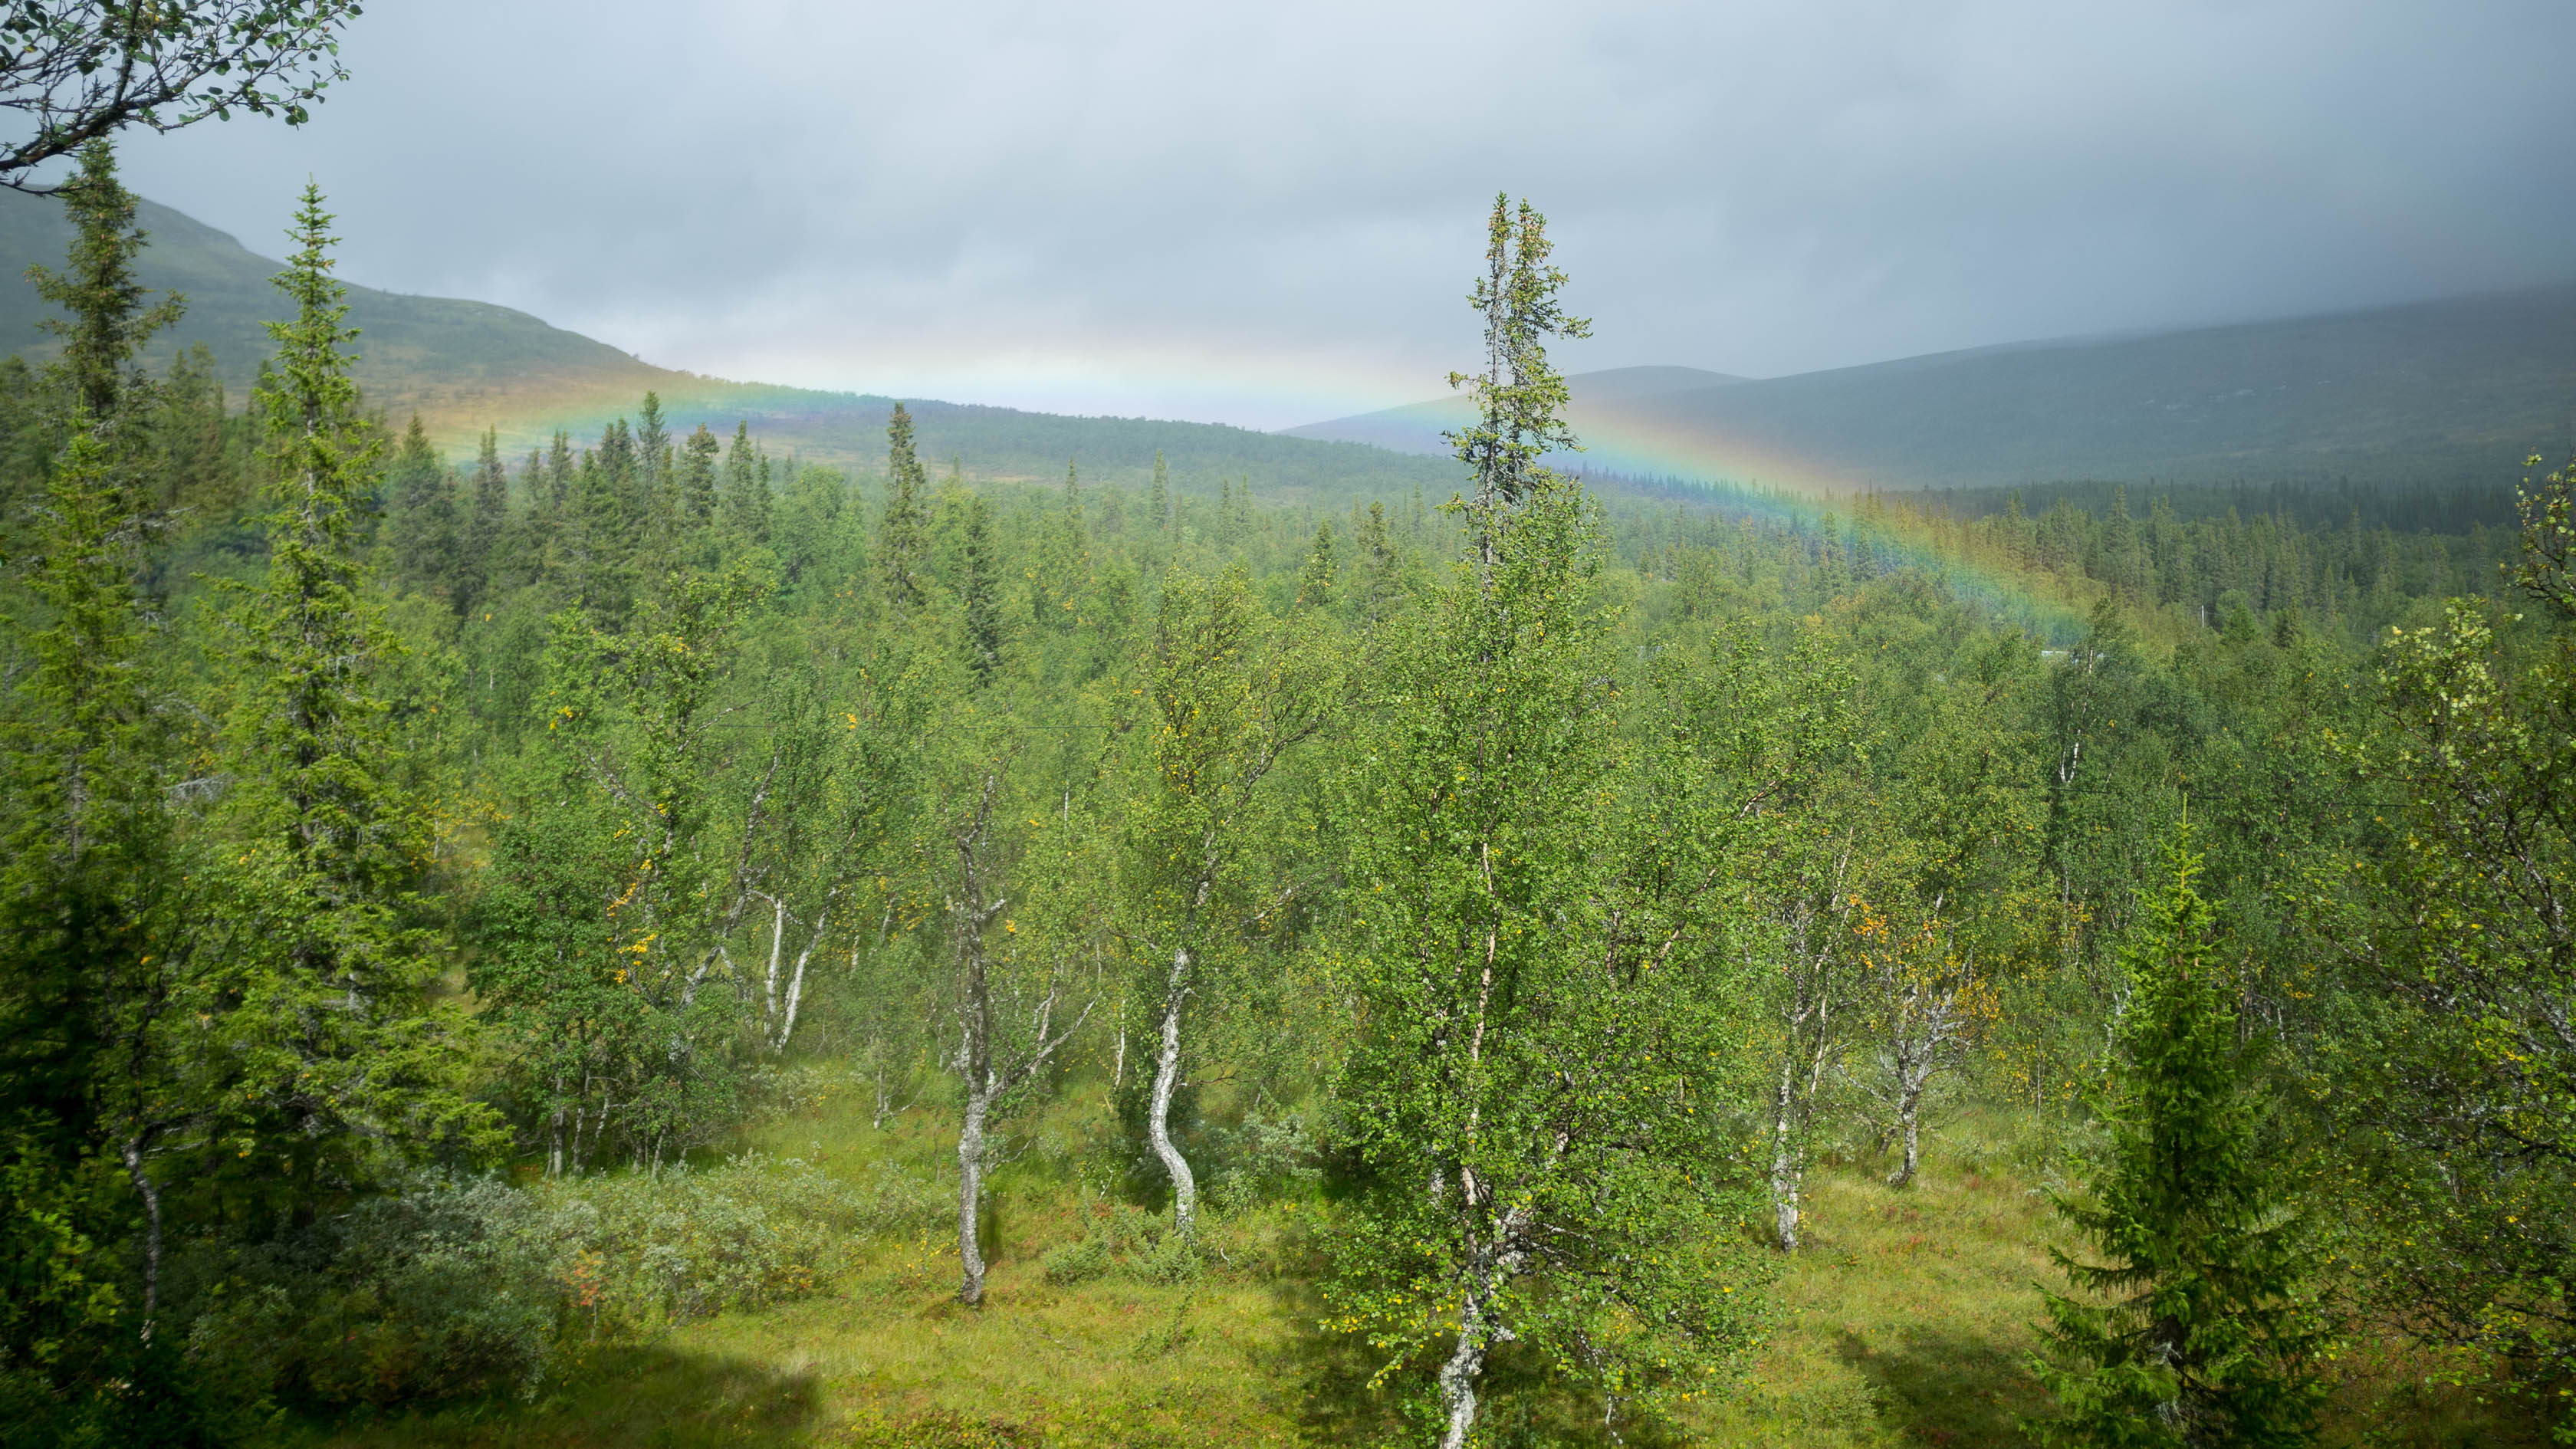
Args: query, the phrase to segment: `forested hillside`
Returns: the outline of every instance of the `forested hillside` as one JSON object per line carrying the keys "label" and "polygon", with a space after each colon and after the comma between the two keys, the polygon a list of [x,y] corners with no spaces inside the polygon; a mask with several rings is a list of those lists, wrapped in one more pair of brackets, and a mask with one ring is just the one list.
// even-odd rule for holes
{"label": "forested hillside", "polygon": [[[365,340],[352,349],[352,371],[367,408],[401,423],[419,415],[433,445],[450,458],[468,458],[487,429],[515,455],[563,430],[589,437],[650,393],[683,433],[704,423],[724,433],[749,420],[771,452],[847,469],[877,454],[894,399],[710,378],[651,365],[604,343],[492,304],[347,287],[350,320]],[[1270,492],[1348,502],[1355,490],[1392,495],[1438,484],[1444,471],[1424,460],[1345,443],[1315,442],[1231,427],[1141,419],[1058,416],[996,407],[912,400],[923,456],[955,462],[974,478],[1026,479],[1053,476],[1073,457],[1097,475],[1141,485],[1161,453],[1192,487],[1236,479]],[[147,240],[134,265],[141,286],[188,298],[178,321],[145,340],[140,357],[157,373],[190,356],[190,387],[219,386],[237,410],[267,356],[277,263],[175,210],[138,199],[137,221]],[[22,277],[27,267],[61,258],[73,232],[59,200],[0,190],[0,347],[41,363],[59,352],[40,325],[54,311]]]}
{"label": "forested hillside", "polygon": [[1680,487],[1599,494],[1540,465],[1568,441],[1549,345],[1572,332],[1540,216],[1497,199],[1477,308],[1491,359],[1435,489],[1360,471],[1272,492],[1164,460],[1019,484],[949,468],[910,408],[891,408],[866,466],[828,466],[640,395],[596,432],[450,464],[422,426],[381,427],[358,392],[324,200],[305,194],[252,407],[228,411],[201,360],[149,368],[134,212],[102,144],[85,152],[53,359],[0,376],[7,570],[0,1409],[11,1444],[2542,1443],[2576,1425],[2576,1053],[2567,770],[2576,697],[2576,492],[2536,469],[2512,518],[2422,518],[2415,494],[2348,490],[2325,517],[2236,495],[1854,500],[1836,509]]}
{"label": "forested hillside", "polygon": [[[2576,375],[2576,288],[2556,288],[2145,335],[2031,341],[1753,381],[1706,374],[1692,386],[1616,387],[1623,373],[1687,373],[1687,369],[1631,369],[1595,375],[1608,384],[1589,394],[1577,377],[1569,417],[1588,441],[1587,466],[1619,474],[1684,476],[1811,488],[1904,490],[2090,482],[2171,484],[2493,488],[2533,446],[2565,447]],[[1437,455],[1449,416],[1437,402],[1291,429],[1298,436],[1360,440]]]}

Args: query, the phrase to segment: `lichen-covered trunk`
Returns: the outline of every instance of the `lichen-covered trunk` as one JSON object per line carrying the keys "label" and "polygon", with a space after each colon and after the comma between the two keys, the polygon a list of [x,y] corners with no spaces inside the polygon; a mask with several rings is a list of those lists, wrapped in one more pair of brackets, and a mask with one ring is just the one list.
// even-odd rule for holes
{"label": "lichen-covered trunk", "polygon": [[1900,1164],[1888,1180],[1891,1187],[1908,1186],[1916,1174],[1919,1163],[1919,1109],[1923,1088],[1923,1077],[1910,1075],[1901,1083],[1898,1112],[1902,1151]]}
{"label": "lichen-covered trunk", "polygon": [[1441,1449],[1463,1449],[1473,1428],[1477,1406],[1476,1390],[1484,1362],[1489,1338],[1486,1310],[1490,1289],[1481,1283],[1471,1290],[1462,1309],[1460,1335],[1455,1350],[1440,1372],[1438,1382],[1446,1422]]}
{"label": "lichen-covered trunk", "polygon": [[163,1231],[160,1193],[147,1168],[142,1141],[138,1139],[122,1143],[121,1156],[132,1184],[145,1206],[146,1214],[143,1272],[143,1308],[140,1335],[145,1345],[151,1342],[155,1325],[163,1254]]}
{"label": "lichen-covered trunk", "polygon": [[981,1176],[984,1163],[985,1129],[990,1102],[981,1084],[969,1084],[958,1148],[960,1183],[958,1226],[962,1276],[960,1301],[970,1306],[979,1304],[983,1293],[986,1268],[978,1240]]}
{"label": "lichen-covered trunk", "polygon": [[[1466,1276],[1468,1290],[1461,1307],[1459,1339],[1437,1379],[1445,1422],[1441,1449],[1463,1449],[1472,1433],[1477,1410],[1477,1390],[1490,1345],[1514,1339],[1507,1324],[1497,1321],[1496,1303],[1503,1290],[1529,1262],[1524,1240],[1532,1218],[1525,1202],[1503,1214],[1486,1246],[1472,1256]],[[1462,1184],[1462,1206],[1472,1214],[1483,1193],[1470,1184]]]}
{"label": "lichen-covered trunk", "polygon": [[1775,1211],[1775,1242],[1782,1252],[1795,1252],[1799,1245],[1799,1194],[1802,1163],[1795,1139],[1795,1084],[1796,1062],[1794,1057],[1784,1061],[1775,1101],[1774,1153],[1771,1174],[1771,1190]]}
{"label": "lichen-covered trunk", "polygon": [[1180,1016],[1186,990],[1190,959],[1186,947],[1176,949],[1160,1024],[1160,1043],[1151,1097],[1148,1127],[1150,1143],[1171,1181],[1174,1195],[1173,1230],[1186,1237],[1193,1232],[1196,1194],[1192,1168],[1171,1138],[1169,1127],[1170,1106],[1178,1083],[1180,1056]]}

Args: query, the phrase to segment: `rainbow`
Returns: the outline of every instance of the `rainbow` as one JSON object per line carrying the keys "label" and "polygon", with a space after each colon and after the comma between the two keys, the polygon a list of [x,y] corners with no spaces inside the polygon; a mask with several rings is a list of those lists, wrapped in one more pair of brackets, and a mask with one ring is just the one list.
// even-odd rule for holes
{"label": "rainbow", "polygon": [[1994,546],[1986,532],[1941,513],[1890,499],[1826,464],[1629,415],[1608,418],[1595,408],[1596,429],[1582,452],[1553,455],[1548,462],[1560,471],[1599,482],[1613,492],[1689,502],[1822,544],[1828,538],[1851,554],[1866,557],[1873,573],[1917,572],[2002,621],[2058,646],[2081,636],[2099,588],[2032,565]]}

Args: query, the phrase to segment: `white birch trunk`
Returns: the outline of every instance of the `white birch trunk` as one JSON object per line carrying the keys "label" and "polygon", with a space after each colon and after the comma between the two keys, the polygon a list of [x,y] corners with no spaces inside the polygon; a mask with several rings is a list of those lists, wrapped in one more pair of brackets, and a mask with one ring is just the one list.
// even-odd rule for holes
{"label": "white birch trunk", "polygon": [[1148,1122],[1150,1144],[1170,1177],[1174,1193],[1173,1230],[1186,1237],[1194,1231],[1196,1189],[1192,1168],[1172,1140],[1168,1126],[1171,1101],[1176,1090],[1180,1059],[1180,1015],[1186,992],[1190,959],[1186,947],[1175,950],[1160,1027],[1160,1042]]}
{"label": "white birch trunk", "polygon": [[147,1168],[142,1139],[134,1138],[122,1144],[120,1153],[132,1184],[146,1208],[146,1232],[144,1246],[143,1310],[140,1337],[146,1346],[151,1342],[155,1325],[163,1252],[163,1231],[160,1193]]}
{"label": "white birch trunk", "polygon": [[1922,1091],[1922,1079],[1918,1078],[1901,1088],[1899,1114],[1902,1154],[1900,1165],[1889,1180],[1890,1186],[1901,1187],[1911,1184],[1919,1165],[1919,1107]]}
{"label": "white birch trunk", "polygon": [[962,1270],[960,1301],[970,1306],[981,1304],[986,1268],[978,1239],[981,1180],[984,1163],[986,1121],[991,1103],[987,1090],[981,1085],[969,1084],[957,1153],[960,1171],[959,1242]]}
{"label": "white birch trunk", "polygon": [[1480,1290],[1471,1292],[1462,1308],[1461,1332],[1455,1351],[1439,1373],[1438,1382],[1446,1421],[1441,1449],[1463,1449],[1473,1428],[1477,1405],[1476,1386],[1481,1375],[1487,1344],[1487,1328],[1484,1322],[1485,1294]]}
{"label": "white birch trunk", "polygon": [[1784,1060],[1775,1100],[1775,1147],[1771,1172],[1771,1189],[1775,1210],[1775,1241],[1781,1251],[1793,1253],[1798,1250],[1800,1167],[1795,1139],[1795,1058]]}

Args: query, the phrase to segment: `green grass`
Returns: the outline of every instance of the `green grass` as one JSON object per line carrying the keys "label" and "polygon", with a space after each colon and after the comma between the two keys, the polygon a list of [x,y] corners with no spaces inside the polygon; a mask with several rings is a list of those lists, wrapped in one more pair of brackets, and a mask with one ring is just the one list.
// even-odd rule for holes
{"label": "green grass", "polygon": [[[1193,1282],[1153,1283],[1122,1273],[1068,1286],[1048,1282],[1043,1254],[1123,1221],[1098,1179],[1108,1127],[1093,1094],[1039,1122],[1024,1156],[1002,1172],[984,1236],[998,1249],[983,1309],[957,1306],[955,1253],[937,1228],[870,1246],[857,1272],[808,1301],[684,1325],[651,1344],[596,1349],[531,1404],[507,1399],[301,1428],[289,1436],[303,1449],[627,1446],[1083,1446],[1340,1445],[1378,1442],[1398,1424],[1358,1345],[1314,1328],[1315,1204],[1276,1205],[1212,1222],[1210,1269]],[[2018,1422],[2047,1403],[2026,1366],[2055,1227],[2038,1183],[2016,1160],[2009,1131],[1970,1121],[1931,1147],[1920,1182],[1901,1193],[1884,1187],[1873,1164],[1827,1165],[1811,1183],[1808,1249],[1783,1266],[1778,1330],[1735,1389],[1683,1407],[1669,1435],[1625,1425],[1626,1442],[1757,1446],[2008,1446],[2026,1443]],[[2471,1388],[2447,1387],[2434,1356],[2365,1340],[2340,1359],[2327,1443],[2401,1446],[2538,1445],[2545,1439]],[[823,1100],[766,1126],[750,1144],[860,1179],[888,1155],[926,1168],[953,1150],[943,1119],[920,1108],[878,1134],[860,1108]],[[1533,1443],[1599,1443],[1596,1408],[1546,1404]]]}

